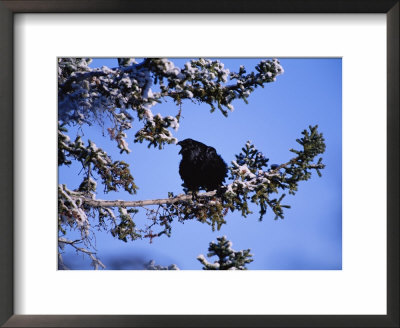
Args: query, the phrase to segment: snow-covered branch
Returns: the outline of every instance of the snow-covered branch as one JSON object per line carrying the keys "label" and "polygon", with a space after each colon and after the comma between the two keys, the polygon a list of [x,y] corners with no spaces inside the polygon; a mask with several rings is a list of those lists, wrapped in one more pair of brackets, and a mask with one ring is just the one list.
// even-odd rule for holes
{"label": "snow-covered branch", "polygon": [[148,142],[149,147],[153,146],[161,149],[166,144],[176,143],[177,139],[173,135],[171,130],[177,130],[179,126],[180,112],[174,116],[164,116],[153,113],[153,107],[164,100],[170,99],[180,106],[184,99],[194,102],[206,104],[211,107],[212,112],[217,108],[225,116],[234,109],[232,102],[237,99],[245,101],[256,88],[262,87],[267,83],[274,82],[284,71],[278,60],[261,60],[259,64],[255,66],[253,72],[247,73],[243,66],[238,72],[230,72],[221,61],[201,58],[187,62],[183,68],[175,66],[173,62],[165,58],[147,58],[138,64],[133,60],[129,59],[119,60],[120,66],[112,68],[107,67],[93,68],[89,67],[90,59],[78,58],[59,58],[58,111],[61,123],[74,124],[86,124],[90,125],[94,122],[104,123],[106,117],[111,119],[113,126],[107,128],[110,134],[117,142],[121,152],[129,152],[126,130],[133,128],[133,121],[135,117],[144,124],[135,133],[134,142]]}
{"label": "snow-covered branch", "polygon": [[[218,190],[193,194],[182,194],[176,195],[169,193],[167,198],[140,200],[107,200],[95,199],[95,188],[89,187],[95,185],[91,179],[77,190],[70,190],[64,185],[59,185],[59,222],[60,230],[65,223],[72,225],[77,224],[85,234],[90,229],[89,216],[99,217],[100,226],[105,226],[106,219],[112,224],[111,232],[113,236],[125,241],[129,239],[147,238],[151,240],[164,234],[171,235],[173,221],[184,222],[188,220],[194,220],[208,224],[214,229],[219,230],[225,222],[225,217],[229,211],[238,211],[245,217],[253,212],[251,206],[259,207],[260,221],[269,209],[275,214],[275,219],[284,217],[284,209],[291,206],[282,203],[285,189],[290,194],[295,194],[300,182],[310,179],[312,170],[318,172],[324,168],[321,158],[314,162],[315,157],[325,151],[324,139],[315,126],[303,131],[304,137],[296,141],[302,146],[301,150],[290,150],[297,155],[281,165],[276,164],[268,165],[269,160],[248,141],[229,168],[230,173],[229,182]],[[149,223],[144,228],[136,226],[135,214],[144,210]]]}
{"label": "snow-covered branch", "polygon": [[[87,205],[95,207],[141,207],[150,205],[173,204],[179,202],[188,201],[192,200],[193,196],[191,195],[181,194],[171,198],[144,200],[133,201],[117,200],[102,200],[86,198],[78,197],[81,201]],[[196,198],[211,197],[215,195],[217,191],[206,192],[197,194]]]}
{"label": "snow-covered branch", "polygon": [[[167,144],[177,143],[173,133],[179,129],[180,119],[184,117],[185,101],[208,105],[211,112],[218,110],[225,116],[234,109],[234,101],[239,100],[246,102],[255,89],[275,81],[284,71],[278,60],[262,60],[248,73],[242,65],[237,72],[230,72],[221,61],[201,58],[188,61],[183,67],[178,67],[170,60],[163,58],[146,58],[139,64],[132,58],[119,58],[117,67],[93,68],[89,66],[90,59],[80,58],[60,58],[59,62],[58,81],[58,114],[59,119],[58,152],[58,166],[68,166],[74,162],[80,163],[83,177],[81,184],[72,191],[63,183],[59,185],[58,204],[59,246],[61,251],[65,244],[90,257],[95,268],[104,267],[92,250],[90,239],[95,233],[95,229],[107,231],[117,238],[124,241],[159,237],[164,234],[171,236],[172,222],[192,220],[207,224],[218,231],[225,222],[225,217],[229,211],[238,211],[245,217],[252,212],[250,206],[258,207],[261,219],[269,207],[277,217],[283,218],[283,209],[290,206],[280,204],[285,194],[275,195],[287,190],[289,194],[295,194],[300,181],[309,180],[312,171],[319,173],[324,167],[320,159],[314,163],[314,158],[325,151],[324,139],[315,126],[303,132],[304,137],[296,140],[303,147],[299,150],[290,150],[296,154],[294,158],[280,165],[269,165],[266,157],[249,142],[245,146],[232,162],[229,168],[229,182],[217,190],[190,195],[169,193],[167,198],[140,200],[108,200],[96,199],[99,184],[104,188],[104,193],[124,191],[131,195],[136,194],[137,188],[128,163],[120,160],[114,160],[91,140],[83,140],[80,135],[71,140],[67,127],[78,124],[83,131],[82,125],[99,124],[115,143],[121,153],[130,153],[128,142],[128,129],[136,129],[129,137],[134,142],[147,143],[148,147],[157,147],[161,149]],[[202,256],[198,259],[211,270],[226,264],[230,269],[242,269],[252,255],[248,252],[234,252],[225,237],[209,247],[229,251],[232,255],[228,262],[208,263]],[[158,104],[171,99],[177,106],[177,111],[168,115],[155,114],[154,107]],[[68,228],[81,231],[81,239],[76,241],[65,239]],[[146,219],[145,223],[135,217],[140,212]],[[232,259],[243,264],[231,266]],[[150,268],[161,269],[151,262]],[[81,241],[86,247],[80,246]]]}

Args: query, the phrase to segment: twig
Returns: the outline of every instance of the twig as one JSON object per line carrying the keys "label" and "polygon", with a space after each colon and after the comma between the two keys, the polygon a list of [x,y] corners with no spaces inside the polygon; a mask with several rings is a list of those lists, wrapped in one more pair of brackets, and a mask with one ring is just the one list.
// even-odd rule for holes
{"label": "twig", "polygon": [[92,264],[97,270],[100,265],[103,268],[105,268],[105,265],[94,255],[97,254],[86,249],[77,246],[74,244],[82,242],[81,240],[76,240],[74,241],[65,239],[61,237],[58,239],[59,243],[62,243],[70,245],[76,249],[76,250],[86,254],[91,258],[92,262]]}

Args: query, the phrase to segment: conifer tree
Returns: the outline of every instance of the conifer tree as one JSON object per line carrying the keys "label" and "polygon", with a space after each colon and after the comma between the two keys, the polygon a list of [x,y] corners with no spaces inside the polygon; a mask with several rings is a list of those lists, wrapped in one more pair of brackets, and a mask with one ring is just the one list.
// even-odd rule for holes
{"label": "conifer tree", "polygon": [[[103,124],[105,120],[113,123],[106,131],[121,153],[130,153],[128,138],[137,143],[143,143],[161,150],[178,141],[174,136],[174,131],[178,130],[182,113],[182,100],[188,100],[208,106],[211,112],[218,111],[226,117],[232,111],[234,99],[246,102],[255,89],[275,81],[284,71],[278,60],[261,60],[249,74],[243,65],[238,72],[230,72],[221,61],[202,58],[190,61],[180,68],[168,59],[147,58],[139,62],[132,58],[118,58],[118,67],[90,68],[90,58],[60,58],[58,64],[58,167],[79,163],[84,174],[78,189],[70,189],[67,184],[58,184],[59,265],[63,268],[62,255],[64,247],[73,247],[77,252],[85,254],[91,259],[94,268],[105,268],[91,244],[91,236],[95,234],[94,228],[108,230],[114,237],[126,242],[146,238],[151,241],[164,235],[172,236],[172,221],[193,220],[210,225],[213,230],[218,230],[226,223],[225,219],[229,212],[238,211],[244,217],[250,214],[249,203],[258,205],[260,221],[270,208],[276,219],[284,217],[284,209],[291,207],[283,202],[285,191],[294,195],[300,182],[310,179],[313,170],[319,175],[324,166],[321,158],[316,158],[325,151],[324,139],[317,126],[310,126],[297,141],[299,149],[291,149],[294,155],[282,164],[269,165],[269,159],[250,142],[245,143],[229,166],[229,179],[222,194],[211,191],[199,193],[195,199],[190,195],[166,192],[165,198],[159,199],[126,201],[96,199],[99,184],[105,193],[124,191],[133,196],[138,189],[128,164],[123,161],[111,158],[106,152],[89,139],[86,144],[79,135],[73,141],[68,133],[70,127],[76,125],[83,129],[86,125]],[[250,261],[250,255],[248,251],[235,252],[230,249],[229,242],[221,236],[216,244],[210,244],[210,253],[219,257],[220,269],[227,267],[241,269]],[[179,109],[176,115],[154,115],[152,108],[166,99],[172,99]],[[135,219],[139,211],[144,211],[150,224],[138,227]],[[79,240],[68,239],[67,227],[80,230]],[[213,266],[203,259],[202,263],[206,269]],[[226,263],[226,256],[234,263],[233,267]],[[149,263],[149,268],[155,268],[155,263]]]}

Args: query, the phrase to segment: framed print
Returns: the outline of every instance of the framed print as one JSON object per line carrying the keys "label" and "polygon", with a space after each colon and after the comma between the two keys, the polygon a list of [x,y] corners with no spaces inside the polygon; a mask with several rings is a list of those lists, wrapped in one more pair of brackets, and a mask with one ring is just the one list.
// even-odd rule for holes
{"label": "framed print", "polygon": [[[326,327],[330,326],[395,327],[399,325],[398,309],[399,125],[398,81],[399,1],[291,1],[238,1],[210,3],[114,1],[1,1],[1,98],[3,115],[1,171],[3,214],[0,224],[1,274],[0,321],[5,327],[54,326],[205,326]],[[116,254],[123,253],[111,243],[100,249],[89,241],[104,241],[98,236],[83,241],[92,234],[82,202],[97,209],[95,230],[100,232],[107,219],[113,239],[131,246],[131,239],[151,239],[159,255],[203,253],[189,263],[181,257],[177,266],[151,261],[140,250],[127,267],[118,263]],[[272,201],[264,196],[272,192],[270,179],[297,193],[296,180],[308,180],[308,169],[321,170],[323,181],[308,188],[312,192],[300,199],[286,220],[272,220],[288,210],[281,197]],[[263,221],[235,227],[235,218],[226,234],[234,237],[233,244],[217,233],[229,209],[248,213],[242,199],[251,200],[270,216]],[[299,158],[286,163],[278,153],[273,160],[273,146],[287,142],[282,136],[305,120],[311,125],[296,142],[305,147]],[[104,145],[79,126],[94,107],[112,116],[93,131],[107,139]],[[156,237],[170,234],[170,215],[183,215],[182,233],[173,247],[157,241]],[[92,190],[124,188],[134,194],[136,181],[142,190],[137,198],[108,197],[106,192],[90,196]],[[119,149],[112,157],[123,160],[112,164],[111,178],[102,166],[112,163],[102,149],[108,142]],[[206,104],[213,113],[206,118],[189,115],[189,107]],[[153,112],[151,108],[166,97],[172,97],[170,110],[177,113]],[[204,244],[206,233],[203,227],[214,228],[218,243]],[[307,150],[317,156],[325,150],[325,140],[328,148],[324,161],[311,162]],[[265,228],[267,219],[275,223],[285,222],[285,235],[274,234],[282,225]],[[125,139],[124,128],[133,123],[141,130]],[[250,98],[260,84],[266,84],[260,100]],[[81,161],[83,168],[75,167],[66,156],[72,154]],[[158,190],[169,190],[174,182],[173,193],[163,200]],[[136,223],[132,219],[137,212],[129,209],[138,205],[143,212]],[[133,159],[134,181],[124,165]],[[254,111],[238,105],[248,97]],[[256,153],[258,160],[271,156],[271,163],[250,161]],[[192,227],[187,218],[210,223]],[[229,262],[217,254],[220,248],[229,253]],[[57,163],[77,171],[73,175],[57,167]],[[107,111],[110,103],[120,111],[116,116]],[[136,226],[146,215],[153,223]],[[255,262],[251,250],[268,262]],[[200,153],[202,166],[189,159]],[[53,217],[58,207],[63,209],[56,224]],[[76,131],[70,134],[72,119],[79,123]],[[218,114],[225,119],[217,124],[210,119]],[[253,141],[262,145],[264,154],[253,148]],[[119,208],[114,214],[107,210],[117,201]],[[143,205],[164,205],[154,212]],[[242,156],[229,147],[240,144]],[[190,247],[202,240],[203,250]],[[138,116],[128,122],[131,108]],[[324,189],[317,189],[327,181],[333,182]],[[328,174],[336,174],[324,180],[325,164]],[[246,190],[246,198],[233,198]],[[195,207],[182,208],[182,200]],[[221,257],[219,262],[208,259],[213,255]],[[295,220],[303,205],[304,215]],[[299,190],[319,177],[301,184]],[[154,230],[157,222],[165,231]],[[280,110],[275,119],[271,109]],[[221,268],[237,270],[220,273]],[[334,211],[336,221],[329,223]],[[250,242],[249,248],[238,240]],[[142,164],[134,158],[146,158]],[[172,151],[159,151],[164,146]],[[311,212],[319,213],[313,220]]]}

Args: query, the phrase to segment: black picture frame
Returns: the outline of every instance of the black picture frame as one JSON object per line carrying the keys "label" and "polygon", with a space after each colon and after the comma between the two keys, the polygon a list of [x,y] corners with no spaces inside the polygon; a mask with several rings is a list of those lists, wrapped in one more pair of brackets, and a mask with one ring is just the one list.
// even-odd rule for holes
{"label": "black picture frame", "polygon": [[[200,327],[355,327],[399,327],[399,171],[399,67],[399,0],[206,0],[198,1],[176,0],[153,0],[149,1],[121,0],[55,0],[0,0],[0,61],[1,65],[0,84],[0,108],[1,112],[0,129],[0,204],[1,208],[0,231],[0,323],[5,327]],[[236,316],[216,315],[211,316],[203,315],[92,315],[14,315],[13,280],[13,243],[19,241],[13,234],[13,208],[18,199],[14,197],[13,180],[14,173],[13,151],[13,134],[18,132],[18,127],[13,125],[13,22],[15,13],[130,13],[385,13],[387,17],[387,180],[387,315],[240,315]]]}

